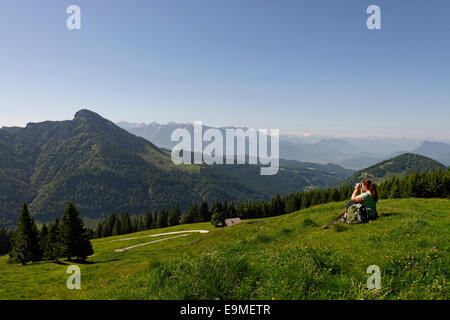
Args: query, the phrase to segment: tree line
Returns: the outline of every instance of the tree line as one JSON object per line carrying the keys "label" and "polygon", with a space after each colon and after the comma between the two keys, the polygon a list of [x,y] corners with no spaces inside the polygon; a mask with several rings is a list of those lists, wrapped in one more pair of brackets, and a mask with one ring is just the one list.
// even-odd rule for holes
{"label": "tree line", "polygon": [[[255,219],[281,215],[308,208],[315,205],[338,201],[348,200],[351,196],[353,191],[353,185],[343,185],[338,187],[318,190],[303,191],[295,193],[291,193],[284,196],[277,195],[268,201],[256,201],[238,202],[218,201],[209,206],[207,202],[193,203],[186,212],[182,213],[178,204],[169,210],[164,209],[151,211],[147,211],[144,215],[132,216],[128,213],[119,214],[115,213],[109,215],[107,219],[98,223],[95,229],[85,228],[87,238],[100,238],[183,224],[206,222],[210,222],[215,226],[222,226],[227,218]],[[405,177],[393,177],[377,184],[379,199],[391,199],[415,197],[420,198],[450,198],[450,169],[444,170],[439,169],[430,173],[414,173]],[[60,256],[64,250],[52,248],[57,241],[60,228],[59,222],[57,219],[48,226],[43,225],[41,233],[48,233],[48,238],[40,236],[44,239],[49,239],[49,244],[44,244],[46,240],[43,240],[42,248],[48,248],[43,255],[46,259],[53,259]],[[0,231],[0,250],[8,252],[10,247],[8,239],[11,239],[12,231],[4,229]],[[82,221],[78,214],[78,223],[82,225]]]}
{"label": "tree line", "polygon": [[[190,206],[187,212],[180,214],[180,209],[178,205],[168,211],[164,209],[153,212],[149,211],[143,216],[135,217],[132,224],[131,232],[141,231],[156,228],[162,228],[182,224],[205,222],[209,221],[216,226],[222,226],[227,218],[255,219],[276,216],[308,208],[320,204],[348,200],[354,191],[353,185],[343,185],[338,187],[318,190],[303,191],[286,195],[282,197],[278,194],[269,201],[249,201],[245,202],[223,201],[217,201],[209,209],[207,201],[203,201],[199,204],[195,203]],[[450,169],[444,170],[439,169],[430,173],[414,173],[408,176],[400,178],[395,176],[376,185],[380,199],[408,198],[412,197],[421,198],[450,198]],[[105,221],[98,224],[97,229],[93,233],[97,238],[128,233],[129,220],[129,215],[125,214],[121,216],[112,213]]]}

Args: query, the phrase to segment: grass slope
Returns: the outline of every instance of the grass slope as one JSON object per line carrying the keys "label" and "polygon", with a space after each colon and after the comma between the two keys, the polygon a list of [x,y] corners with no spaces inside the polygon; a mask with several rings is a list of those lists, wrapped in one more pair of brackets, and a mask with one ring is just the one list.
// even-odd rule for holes
{"label": "grass slope", "polygon": [[[344,203],[332,203],[318,206],[283,216],[246,221],[242,224],[227,228],[215,229],[208,223],[187,225],[101,239],[93,241],[95,253],[88,264],[81,264],[82,290],[67,290],[66,285],[66,268],[72,263],[64,260],[57,263],[45,262],[24,266],[7,264],[7,256],[0,257],[0,299],[7,299],[445,299],[449,299],[450,199],[403,199],[379,201],[380,219],[369,224],[337,227],[327,230],[320,230],[320,226],[328,222],[342,210]],[[194,234],[135,248],[118,254],[113,250],[170,236],[140,238],[126,241],[111,241],[125,238],[167,232],[200,229],[210,230],[209,234]],[[381,268],[381,290],[368,290],[366,268],[374,264]]]}

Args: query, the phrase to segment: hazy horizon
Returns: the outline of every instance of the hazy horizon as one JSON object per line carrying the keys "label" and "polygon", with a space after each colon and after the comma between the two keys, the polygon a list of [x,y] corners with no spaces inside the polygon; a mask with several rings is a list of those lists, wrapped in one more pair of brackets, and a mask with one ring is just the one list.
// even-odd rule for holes
{"label": "hazy horizon", "polygon": [[[279,135],[285,136],[289,136],[293,138],[301,138],[305,139],[312,138],[322,139],[331,138],[338,138],[343,139],[347,138],[352,139],[369,139],[373,138],[388,139],[397,139],[417,141],[433,141],[450,143],[450,136],[444,137],[415,136],[375,135],[329,135],[318,132],[313,133],[305,132],[285,131],[281,130]],[[116,121],[108,118],[92,109],[86,109],[98,114],[104,118],[107,119],[120,126],[126,124],[134,126],[147,126],[153,124],[161,125],[162,126],[171,124],[184,125],[193,125],[193,121],[185,121],[179,122],[171,121],[167,122],[149,121],[137,121],[137,122],[125,120],[120,120]],[[72,120],[73,116],[68,118],[39,120],[37,121],[27,121],[24,123],[9,125],[4,125],[0,119],[0,128],[15,127],[25,128],[30,123],[38,123],[48,121],[63,121]],[[207,123],[203,123],[203,126],[218,128],[235,127],[242,128],[254,128],[253,127],[246,125],[239,125],[228,123],[229,124],[214,125]],[[75,113],[84,109],[78,109]],[[267,129],[265,128],[255,128],[253,129]]]}

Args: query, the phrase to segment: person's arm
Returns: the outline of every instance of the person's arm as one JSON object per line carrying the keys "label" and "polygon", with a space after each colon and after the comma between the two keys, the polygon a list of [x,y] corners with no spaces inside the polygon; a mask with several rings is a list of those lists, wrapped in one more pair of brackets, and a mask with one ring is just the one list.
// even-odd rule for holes
{"label": "person's arm", "polygon": [[355,187],[355,191],[353,192],[351,200],[356,201],[354,202],[358,202],[358,203],[363,201],[362,197],[358,195],[360,190],[360,186],[359,185]]}

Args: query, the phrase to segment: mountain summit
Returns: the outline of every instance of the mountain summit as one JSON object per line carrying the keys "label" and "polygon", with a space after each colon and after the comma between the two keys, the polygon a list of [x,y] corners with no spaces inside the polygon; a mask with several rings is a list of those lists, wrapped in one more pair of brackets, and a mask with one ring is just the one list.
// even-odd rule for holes
{"label": "mountain summit", "polygon": [[94,112],[87,109],[82,109],[75,113],[74,120],[75,120],[83,118],[89,119],[93,119],[106,120],[98,114]]}

